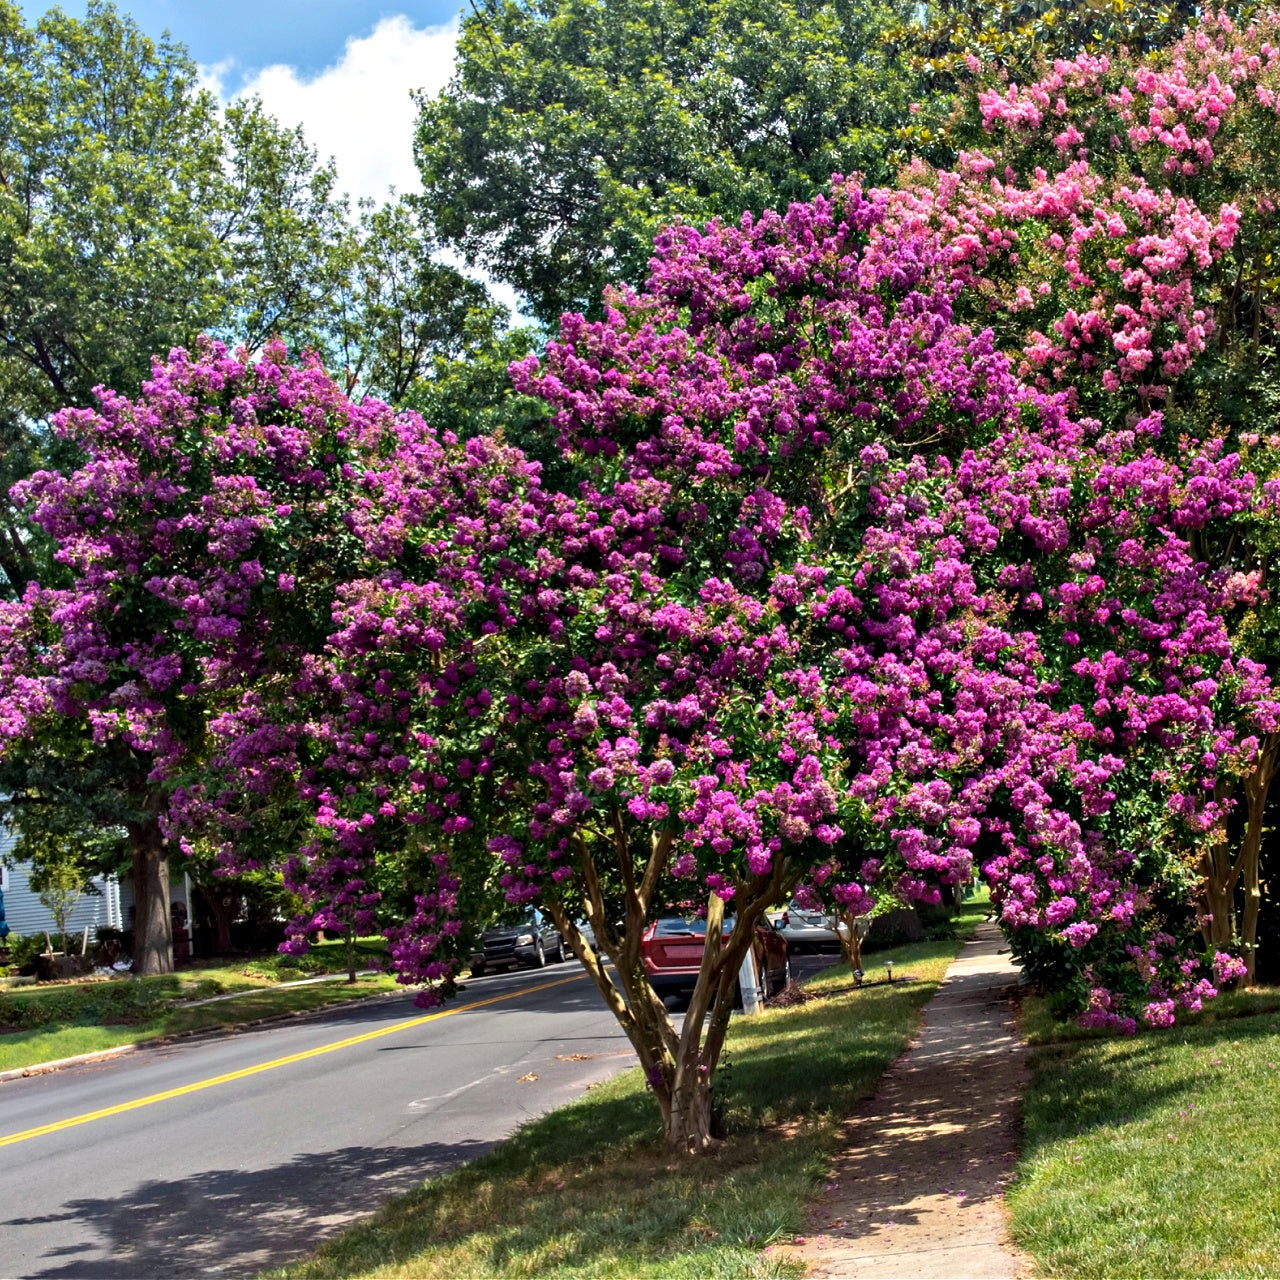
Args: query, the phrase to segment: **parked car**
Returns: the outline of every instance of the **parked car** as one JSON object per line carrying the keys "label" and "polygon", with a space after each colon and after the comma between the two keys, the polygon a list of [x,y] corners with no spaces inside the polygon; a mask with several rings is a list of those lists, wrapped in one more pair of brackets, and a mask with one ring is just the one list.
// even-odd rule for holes
{"label": "parked car", "polygon": [[835,927],[835,920],[821,912],[797,906],[795,902],[790,902],[786,907],[766,913],[769,919],[788,943],[793,952],[806,951],[840,951],[840,940]]}
{"label": "parked car", "polygon": [[[673,916],[658,919],[646,929],[641,942],[642,961],[650,984],[659,997],[689,995],[694,988],[702,960],[706,934],[706,919]],[[753,949],[766,995],[776,994],[791,980],[790,961],[786,941],[765,917],[756,926]],[[723,923],[723,936],[727,940],[734,924],[733,917],[727,917]]]}
{"label": "parked car", "polygon": [[495,925],[483,931],[480,944],[472,953],[470,968],[473,976],[481,976],[490,970],[525,966],[542,968],[550,961],[563,962],[570,953],[563,937],[556,928],[551,918],[535,908],[529,908],[516,923]]}

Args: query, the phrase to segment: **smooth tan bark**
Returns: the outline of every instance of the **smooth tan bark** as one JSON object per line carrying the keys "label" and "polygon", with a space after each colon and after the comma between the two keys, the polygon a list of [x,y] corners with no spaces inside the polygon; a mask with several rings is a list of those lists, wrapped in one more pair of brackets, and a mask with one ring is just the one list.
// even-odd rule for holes
{"label": "smooth tan bark", "polygon": [[[670,832],[653,835],[641,864],[623,813],[614,811],[605,830],[578,833],[574,841],[583,891],[583,907],[597,944],[589,946],[563,903],[549,903],[552,916],[631,1042],[660,1109],[666,1146],[674,1153],[698,1154],[716,1145],[713,1098],[716,1069],[723,1050],[740,966],[752,942],[758,920],[794,883],[783,864],[769,877],[757,876],[736,889],[734,926],[726,940],[722,933],[727,904],[716,893],[708,894],[706,941],[697,981],[679,1034],[644,970],[641,940],[655,904],[654,896],[670,860],[673,838]],[[609,918],[595,850],[607,851],[617,868],[624,888],[624,919],[621,934]]]}
{"label": "smooth tan bark", "polygon": [[[1228,946],[1239,941],[1247,968],[1246,983],[1252,983],[1255,975],[1258,922],[1261,898],[1260,865],[1264,818],[1271,786],[1280,763],[1280,734],[1270,734],[1262,742],[1254,768],[1244,781],[1245,830],[1237,850],[1233,850],[1224,837],[1207,846],[1201,857],[1200,870],[1203,877],[1201,892],[1205,911],[1201,927],[1206,944],[1211,949]],[[1215,800],[1229,799],[1233,790],[1231,782],[1223,782],[1215,791]],[[1236,893],[1242,887],[1244,894],[1243,912],[1236,912]]]}

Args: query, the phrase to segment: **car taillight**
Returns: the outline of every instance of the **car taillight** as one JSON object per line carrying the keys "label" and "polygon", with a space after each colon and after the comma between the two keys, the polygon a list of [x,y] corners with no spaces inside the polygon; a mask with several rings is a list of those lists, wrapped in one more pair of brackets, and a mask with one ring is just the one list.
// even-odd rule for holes
{"label": "car taillight", "polygon": [[648,926],[642,935],[642,942],[648,942],[652,940],[656,931],[657,925],[656,921]]}
{"label": "car taillight", "polygon": [[790,926],[790,920],[789,913],[783,912],[781,919],[781,926],[785,928]]}

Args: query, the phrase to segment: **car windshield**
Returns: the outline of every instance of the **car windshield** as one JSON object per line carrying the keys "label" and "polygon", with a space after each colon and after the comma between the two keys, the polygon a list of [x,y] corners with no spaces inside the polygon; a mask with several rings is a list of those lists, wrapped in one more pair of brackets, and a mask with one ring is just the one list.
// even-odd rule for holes
{"label": "car windshield", "polygon": [[[671,936],[692,936],[705,937],[706,931],[706,920],[695,918],[662,918],[655,923],[654,937]],[[723,929],[726,933],[732,930],[735,917],[729,916],[723,920]]]}
{"label": "car windshield", "polygon": [[533,928],[537,922],[535,909],[527,907],[522,910],[505,912],[485,928],[490,931],[502,929],[523,928]]}

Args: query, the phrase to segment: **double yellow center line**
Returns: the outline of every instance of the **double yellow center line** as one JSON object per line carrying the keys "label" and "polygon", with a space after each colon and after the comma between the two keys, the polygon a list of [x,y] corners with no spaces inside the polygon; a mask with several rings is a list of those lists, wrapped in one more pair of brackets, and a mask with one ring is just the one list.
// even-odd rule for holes
{"label": "double yellow center line", "polygon": [[586,975],[579,973],[572,976],[457,1006],[397,1023],[393,1025],[262,1063],[55,1122],[0,1137],[0,1147],[8,1146],[211,1088],[404,1031],[464,1012],[511,1000],[580,980]]}

